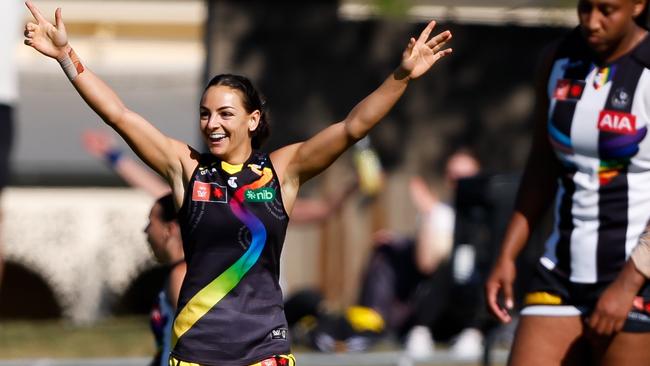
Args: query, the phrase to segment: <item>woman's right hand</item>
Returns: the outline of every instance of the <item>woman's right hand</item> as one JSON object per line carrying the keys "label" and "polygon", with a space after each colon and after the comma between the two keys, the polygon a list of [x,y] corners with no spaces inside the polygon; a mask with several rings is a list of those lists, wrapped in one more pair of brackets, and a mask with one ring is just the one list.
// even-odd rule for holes
{"label": "woman's right hand", "polygon": [[[513,295],[513,285],[516,275],[516,267],[513,259],[508,259],[500,258],[497,262],[485,285],[486,298],[489,311],[500,321],[504,323],[510,322],[512,318],[509,312],[514,308]],[[499,304],[499,299],[501,295],[503,299],[503,306]]]}
{"label": "woman's right hand", "polygon": [[30,11],[36,23],[30,21],[26,24],[24,33],[25,37],[25,44],[32,47],[41,53],[47,56],[58,60],[63,58],[67,52],[68,40],[67,34],[61,16],[61,9],[57,8],[55,14],[55,21],[56,25],[52,24],[43,17],[37,7],[30,1],[26,1],[26,5]]}

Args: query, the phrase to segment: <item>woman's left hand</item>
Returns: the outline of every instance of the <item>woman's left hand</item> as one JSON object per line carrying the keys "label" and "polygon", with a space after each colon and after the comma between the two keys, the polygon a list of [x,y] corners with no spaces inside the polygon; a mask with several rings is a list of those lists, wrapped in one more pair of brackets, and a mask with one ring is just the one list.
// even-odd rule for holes
{"label": "woman's left hand", "polygon": [[448,30],[438,34],[430,39],[429,37],[436,24],[436,21],[431,21],[422,32],[417,40],[412,37],[403,53],[402,60],[400,67],[406,77],[410,79],[415,79],[419,77],[429,70],[438,60],[447,55],[451,54],[452,48],[442,49],[451,38],[452,34]]}
{"label": "woman's left hand", "polygon": [[636,269],[632,261],[628,261],[619,275],[606,289],[600,296],[593,312],[587,320],[588,325],[595,334],[603,336],[609,336],[621,330],[633,305],[634,300],[638,292],[645,282],[645,278]]}

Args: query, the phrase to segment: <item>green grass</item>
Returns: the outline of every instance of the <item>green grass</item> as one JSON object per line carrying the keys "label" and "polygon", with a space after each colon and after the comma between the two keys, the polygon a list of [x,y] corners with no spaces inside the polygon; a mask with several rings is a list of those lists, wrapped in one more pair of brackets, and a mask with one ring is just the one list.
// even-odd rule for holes
{"label": "green grass", "polygon": [[121,318],[111,318],[97,322],[91,326],[76,326],[64,321],[0,321],[0,359],[17,358],[76,358],[99,357],[145,357],[154,354],[154,340],[149,330],[148,317],[125,317]]}
{"label": "green grass", "polygon": [[[154,354],[154,341],[149,329],[148,317],[143,316],[131,317],[108,318],[89,326],[76,326],[66,321],[0,321],[0,359],[37,358],[99,358],[122,357],[148,357]],[[386,343],[377,346],[374,351],[388,351],[395,350],[396,344]],[[302,346],[293,346],[293,352],[300,358],[300,352],[314,352]],[[435,366],[455,366],[460,364],[443,365],[437,362]],[[479,366],[465,363],[464,366]],[[417,366],[424,366],[428,364],[422,363]],[[494,362],[494,366],[502,364]]]}

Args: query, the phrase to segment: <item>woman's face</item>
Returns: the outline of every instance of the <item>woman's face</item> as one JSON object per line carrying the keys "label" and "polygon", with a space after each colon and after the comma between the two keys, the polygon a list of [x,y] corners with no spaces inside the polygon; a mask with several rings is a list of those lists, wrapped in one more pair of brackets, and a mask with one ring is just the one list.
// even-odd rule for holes
{"label": "woman's face", "polygon": [[624,39],[632,35],[637,26],[634,20],[643,10],[645,3],[643,0],[579,0],[577,9],[580,23],[580,27],[589,46],[597,53],[601,55],[607,55],[616,52]]}
{"label": "woman's face", "polygon": [[164,221],[162,217],[163,213],[163,208],[159,203],[155,203],[150,211],[149,218],[149,222],[144,231],[147,236],[147,240],[154,255],[157,260],[162,263],[166,262],[167,259],[166,250],[165,250],[168,237],[169,237],[169,229]]}
{"label": "woman's face", "polygon": [[206,90],[201,101],[200,110],[200,127],[203,138],[211,153],[220,158],[231,163],[240,163],[249,157],[251,147],[251,138],[250,133],[256,129],[259,122],[260,114],[258,110],[248,113],[242,101],[242,92],[227,86],[220,85],[210,87]]}

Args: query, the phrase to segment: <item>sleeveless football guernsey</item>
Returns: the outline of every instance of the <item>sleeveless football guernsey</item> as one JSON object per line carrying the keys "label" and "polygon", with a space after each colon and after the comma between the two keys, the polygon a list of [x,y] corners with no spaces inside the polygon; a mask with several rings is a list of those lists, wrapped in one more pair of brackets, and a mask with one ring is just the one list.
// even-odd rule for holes
{"label": "sleeveless football guernsey", "polygon": [[284,209],[278,180],[268,155],[260,152],[253,152],[250,158],[240,166],[229,165],[210,154],[201,155],[199,163],[189,183],[179,217],[188,269],[181,289],[177,314],[174,324],[172,355],[179,360],[208,365],[249,365],[274,355],[290,353],[287,325],[283,310],[283,300],[279,284],[280,256],[289,218]]}
{"label": "sleeveless football guernsey", "polygon": [[629,53],[608,64],[598,64],[576,28],[559,46],[548,82],[549,107],[548,136],[562,167],[555,207],[555,229],[547,241],[545,253],[541,259],[541,264],[575,283],[597,283],[611,281],[618,274],[638,240],[650,217],[650,139],[646,137],[650,113],[650,36],[646,38]]}

